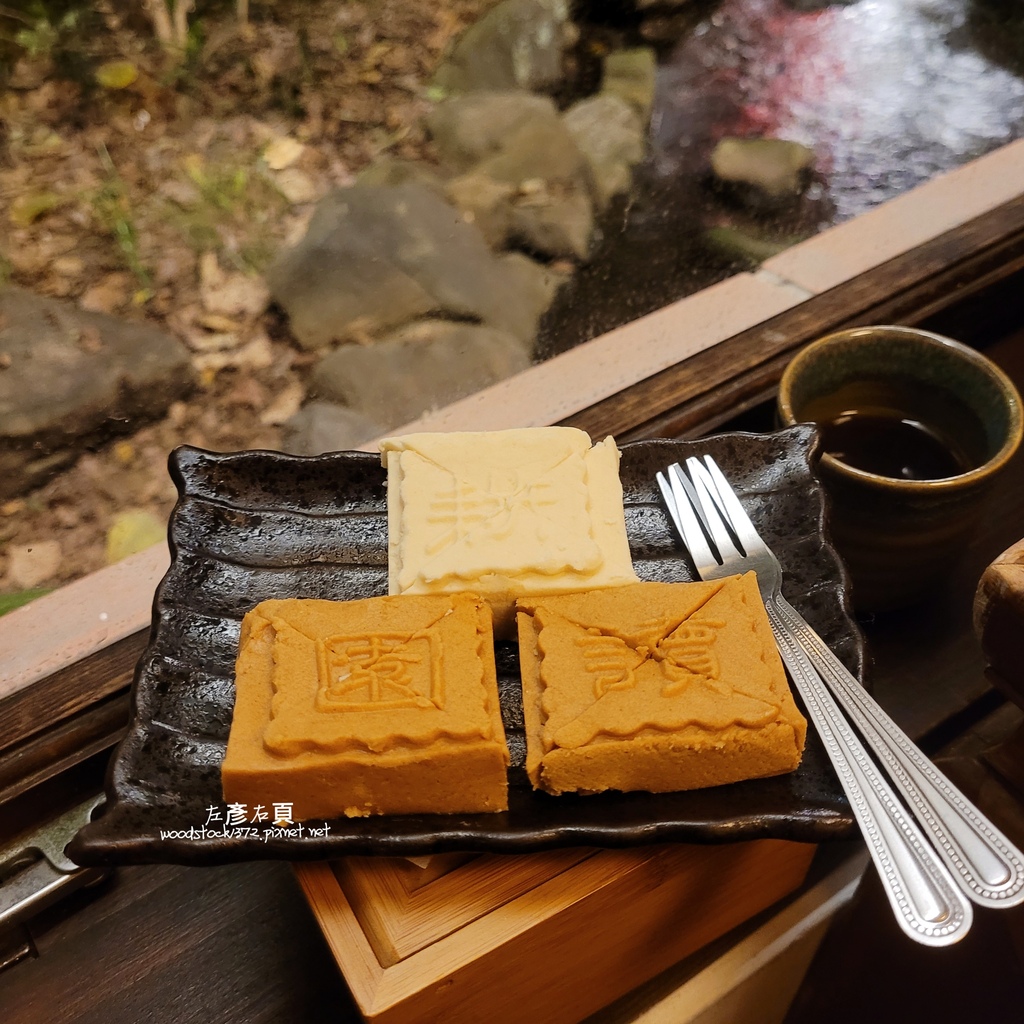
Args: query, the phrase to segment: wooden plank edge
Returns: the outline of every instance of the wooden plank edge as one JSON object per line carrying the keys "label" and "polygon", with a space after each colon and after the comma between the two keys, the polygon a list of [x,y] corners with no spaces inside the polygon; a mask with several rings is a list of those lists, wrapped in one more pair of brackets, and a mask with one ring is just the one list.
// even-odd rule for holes
{"label": "wooden plank edge", "polygon": [[147,634],[140,632],[124,638],[33,684],[27,685],[0,700],[0,762],[5,760],[26,741],[43,734],[88,708],[119,693],[127,693],[139,658],[145,646]]}
{"label": "wooden plank edge", "polygon": [[112,748],[126,732],[129,715],[130,695],[125,689],[63,721],[0,753],[0,806],[32,788],[65,771],[96,753]]}

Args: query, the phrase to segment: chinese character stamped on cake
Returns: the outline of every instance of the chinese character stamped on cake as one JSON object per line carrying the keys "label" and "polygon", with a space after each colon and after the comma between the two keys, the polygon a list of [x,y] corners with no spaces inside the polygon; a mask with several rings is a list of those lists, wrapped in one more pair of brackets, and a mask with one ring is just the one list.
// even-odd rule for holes
{"label": "chinese character stamped on cake", "polygon": [[255,839],[267,842],[272,839],[287,838],[325,838],[330,834],[331,826],[326,822],[319,826],[292,821],[293,804],[289,802],[276,802],[269,805],[257,804],[250,809],[246,803],[230,803],[224,806],[212,805],[206,808],[206,821],[202,825],[176,830],[160,830],[160,840],[180,839],[195,840],[215,838]]}

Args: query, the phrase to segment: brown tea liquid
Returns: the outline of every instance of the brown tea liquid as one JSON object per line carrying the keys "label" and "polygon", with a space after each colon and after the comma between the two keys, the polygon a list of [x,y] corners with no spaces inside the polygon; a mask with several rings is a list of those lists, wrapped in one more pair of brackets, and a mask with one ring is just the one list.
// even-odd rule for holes
{"label": "brown tea liquid", "polygon": [[986,431],[978,417],[952,394],[911,379],[878,378],[848,382],[831,394],[810,400],[801,411],[801,419],[815,421],[822,433],[822,450],[852,467],[886,477],[908,480],[932,480],[957,476],[985,463],[987,455]]}

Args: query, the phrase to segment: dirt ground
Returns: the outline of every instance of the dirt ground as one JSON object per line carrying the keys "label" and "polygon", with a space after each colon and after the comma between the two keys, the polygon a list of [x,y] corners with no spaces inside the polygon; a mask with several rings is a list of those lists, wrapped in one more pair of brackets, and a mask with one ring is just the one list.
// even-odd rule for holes
{"label": "dirt ground", "polygon": [[[140,509],[164,524],[176,494],[166,471],[166,453],[180,442],[218,450],[277,446],[282,423],[301,405],[307,357],[290,342],[280,314],[243,301],[232,315],[217,312],[216,292],[227,273],[259,274],[280,246],[300,236],[317,199],[383,155],[417,159],[431,156],[420,118],[431,101],[430,78],[448,44],[494,0],[274,0],[251,0],[246,24],[227,0],[196,4],[184,52],[170,55],[158,42],[142,5],[121,0],[34,0],[14,6],[10,0],[0,12],[0,279],[129,319],[147,319],[171,330],[192,349],[199,382],[195,393],[155,422],[83,456],[74,467],[38,491],[0,505],[0,595],[59,585],[105,565],[108,533],[119,511]],[[25,568],[12,553],[43,543],[50,556]]]}

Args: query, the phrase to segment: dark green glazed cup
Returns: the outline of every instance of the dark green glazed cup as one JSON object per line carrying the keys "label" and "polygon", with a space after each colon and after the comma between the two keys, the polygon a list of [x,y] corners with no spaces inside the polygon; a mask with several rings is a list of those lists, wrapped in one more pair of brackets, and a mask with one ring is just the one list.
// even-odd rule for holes
{"label": "dark green glazed cup", "polygon": [[[850,466],[824,453],[818,470],[830,498],[829,533],[851,575],[853,604],[858,611],[884,611],[912,604],[925,597],[954,565],[966,541],[979,522],[990,487],[1020,445],[1022,437],[1022,401],[1011,380],[987,358],[959,342],[918,329],[894,326],[871,326],[837,332],[808,345],[790,363],[782,376],[777,405],[779,419],[784,426],[812,420],[804,413],[810,403],[843,387],[884,390],[890,382],[917,381],[953,395],[949,408],[966,405],[983,427],[983,452],[973,468],[958,475],[931,480],[912,480],[883,476]],[[907,409],[908,417],[920,416],[919,410]],[[951,421],[943,426],[955,432],[957,425]]]}

